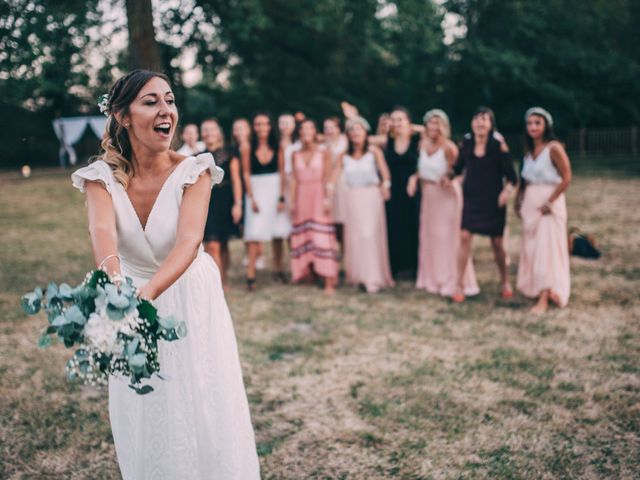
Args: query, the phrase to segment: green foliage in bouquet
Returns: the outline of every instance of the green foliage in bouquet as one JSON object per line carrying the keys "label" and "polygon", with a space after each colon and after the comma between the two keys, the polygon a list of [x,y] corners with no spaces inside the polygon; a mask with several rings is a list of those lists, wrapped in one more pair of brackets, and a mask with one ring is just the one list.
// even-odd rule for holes
{"label": "green foliage in bouquet", "polygon": [[74,356],[66,363],[69,379],[79,378],[89,385],[106,384],[110,374],[119,374],[130,378],[130,387],[141,395],[153,391],[153,387],[142,382],[155,374],[162,379],[158,357],[158,340],[174,341],[186,336],[186,325],[171,316],[159,317],[157,310],[150,302],[139,297],[131,279],[127,277],[121,281],[112,280],[103,270],[90,271],[82,284],[74,288],[64,283],[59,285],[50,282],[45,293],[40,287],[22,297],[22,307],[27,314],[34,315],[43,310],[47,313],[48,324],[43,330],[38,343],[42,348],[50,345],[55,337],[68,348],[77,347]]}

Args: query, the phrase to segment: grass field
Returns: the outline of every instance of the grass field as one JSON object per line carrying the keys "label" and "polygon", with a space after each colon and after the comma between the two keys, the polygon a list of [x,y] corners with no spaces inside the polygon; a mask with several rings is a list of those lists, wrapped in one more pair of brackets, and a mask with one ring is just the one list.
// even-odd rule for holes
{"label": "grass field", "polygon": [[[517,295],[513,301],[499,301],[495,270],[486,240],[478,239],[473,250],[483,294],[461,306],[417,291],[405,280],[393,290],[372,297],[345,286],[332,298],[325,298],[315,286],[272,286],[268,272],[258,277],[259,291],[253,295],[245,294],[239,262],[243,246],[234,242],[233,290],[226,295],[234,318],[264,479],[375,479],[379,478],[440,479],[638,478],[640,474],[640,258],[640,178],[579,176],[569,192],[570,223],[596,235],[605,256],[599,261],[572,260],[573,295],[569,307],[534,319],[526,314],[530,302]],[[110,479],[119,477],[108,421],[106,392],[67,383],[63,367],[68,354],[60,345],[44,351],[34,346],[45,318],[28,318],[19,310],[19,295],[49,280],[78,282],[92,266],[82,195],[71,188],[67,175],[52,174],[25,180],[5,174],[0,177],[0,479]],[[517,264],[519,223],[510,217],[512,257]]]}

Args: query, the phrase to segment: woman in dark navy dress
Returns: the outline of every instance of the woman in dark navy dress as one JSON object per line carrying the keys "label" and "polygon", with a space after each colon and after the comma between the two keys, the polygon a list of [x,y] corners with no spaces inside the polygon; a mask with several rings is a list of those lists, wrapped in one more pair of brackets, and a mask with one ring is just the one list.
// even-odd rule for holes
{"label": "woman in dark navy dress", "polygon": [[454,170],[457,175],[464,174],[463,187],[463,209],[461,230],[461,246],[458,259],[458,290],[452,298],[457,302],[464,301],[462,281],[464,269],[467,264],[471,249],[472,237],[476,234],[490,237],[495,260],[500,274],[503,298],[511,298],[513,294],[508,277],[506,254],[503,243],[503,237],[506,220],[506,205],[518,182],[514,167],[506,143],[494,136],[495,118],[491,109],[481,106],[471,120],[472,134],[466,135],[461,145],[459,158]]}
{"label": "woman in dark navy dress", "polygon": [[228,244],[230,238],[239,236],[239,225],[242,215],[242,187],[240,173],[240,162],[232,147],[225,147],[223,133],[216,119],[206,119],[201,125],[201,135],[205,145],[206,151],[212,154],[216,163],[224,172],[223,181],[213,187],[210,199],[209,210],[205,228],[204,239],[205,249],[213,258],[220,269],[222,281],[226,287],[226,276],[230,263],[230,255]]}

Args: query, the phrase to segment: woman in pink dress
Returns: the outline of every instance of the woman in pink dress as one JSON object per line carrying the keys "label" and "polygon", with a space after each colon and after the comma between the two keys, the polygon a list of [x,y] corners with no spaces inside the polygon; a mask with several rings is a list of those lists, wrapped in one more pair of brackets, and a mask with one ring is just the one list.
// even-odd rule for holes
{"label": "woman in pink dress", "polygon": [[331,176],[331,158],[328,150],[319,148],[316,142],[317,129],[313,121],[307,119],[301,123],[299,131],[301,149],[292,154],[291,198],[293,225],[291,236],[291,267],[293,282],[298,281],[315,274],[325,279],[325,293],[334,293],[338,270],[338,256],[334,224],[330,212],[330,202],[331,198],[325,190],[327,182]]}
{"label": "woman in pink dress", "polygon": [[368,121],[360,117],[354,117],[347,121],[348,150],[340,157],[334,176],[334,181],[341,177],[345,189],[343,199],[345,255],[344,260],[347,281],[352,284],[363,286],[368,293],[374,293],[383,288],[394,286],[392,277],[388,251],[385,203],[390,197],[391,179],[389,169],[380,148],[368,144],[367,133],[369,129]]}
{"label": "woman in pink dress", "polygon": [[[462,193],[460,183],[452,180],[453,167],[458,157],[458,148],[450,139],[450,125],[448,117],[443,110],[434,109],[427,112],[424,117],[425,127],[425,136],[419,146],[418,172],[410,178],[407,187],[408,195],[414,197],[419,182],[421,195],[418,261],[417,288],[444,296],[451,296],[455,293],[457,284],[457,261],[460,238],[459,228],[462,214]],[[470,255],[463,277],[464,295],[475,295],[480,293]]]}
{"label": "woman in pink dress", "polygon": [[527,150],[523,163],[522,182],[517,196],[516,209],[523,222],[523,237],[517,280],[517,287],[526,297],[537,298],[537,302],[530,311],[534,313],[544,313],[548,308],[550,300],[558,306],[563,307],[567,305],[570,293],[570,270],[567,231],[567,211],[564,193],[570,184],[572,175],[569,159],[562,144],[555,140],[552,116],[545,110],[539,107],[533,107],[525,113],[526,127],[525,141]]}

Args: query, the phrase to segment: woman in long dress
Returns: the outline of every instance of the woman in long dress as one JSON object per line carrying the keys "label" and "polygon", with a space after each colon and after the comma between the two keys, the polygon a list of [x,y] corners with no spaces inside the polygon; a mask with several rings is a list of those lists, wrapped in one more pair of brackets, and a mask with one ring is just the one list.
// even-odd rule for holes
{"label": "woman in long dress", "polygon": [[[460,241],[460,226],[462,211],[462,193],[460,183],[452,180],[453,166],[458,158],[458,148],[450,139],[450,126],[448,117],[443,110],[434,109],[427,112],[424,117],[425,127],[425,137],[421,140],[417,173],[411,177],[407,188],[410,196],[414,196],[419,182],[421,193],[418,272],[416,286],[428,292],[450,297],[456,292],[457,280],[457,260]],[[479,293],[472,261],[470,256],[463,277],[463,290],[465,295],[474,295]]]}
{"label": "woman in long dress", "polygon": [[250,146],[241,146],[242,170],[245,188],[245,210],[244,241],[248,244],[247,289],[255,292],[256,284],[256,263],[262,242],[272,241],[274,274],[282,283],[286,281],[283,262],[283,239],[289,236],[289,228],[285,219],[289,216],[285,209],[285,179],[283,154],[279,147],[275,129],[269,116],[263,112],[254,116],[252,142]]}
{"label": "woman in long dress", "polygon": [[188,335],[177,342],[159,344],[159,358],[164,380],[152,378],[154,392],[140,396],[129,388],[126,378],[114,377],[109,378],[109,415],[121,474],[125,480],[164,479],[259,479],[259,466],[232,322],[223,293],[218,268],[210,256],[203,251],[202,242],[211,187],[222,179],[210,153],[186,158],[169,149],[179,119],[174,97],[166,75],[137,69],[118,80],[109,92],[107,129],[102,142],[104,152],[100,159],[72,174],[73,185],[86,193],[91,238],[96,264],[104,266],[109,274],[122,274],[132,278],[142,297],[153,302],[161,315],[174,315],[187,323]]}
{"label": "woman in long dress", "polygon": [[240,162],[232,147],[225,147],[223,132],[216,119],[205,119],[201,125],[201,132],[205,147],[205,151],[212,154],[217,166],[223,170],[224,176],[221,182],[212,189],[204,236],[204,250],[211,255],[221,271],[222,284],[226,287],[226,275],[230,265],[231,259],[228,242],[230,238],[239,236],[239,230],[238,225],[242,216],[242,185],[240,173]]}
{"label": "woman in long dress", "polygon": [[472,134],[465,137],[461,146],[458,161],[454,168],[456,175],[464,174],[463,187],[463,209],[461,227],[461,242],[458,259],[458,282],[457,289],[452,298],[456,302],[464,302],[464,277],[471,251],[473,234],[490,237],[495,261],[499,272],[502,298],[508,299],[513,296],[508,274],[506,256],[503,241],[503,237],[506,221],[506,205],[518,182],[517,177],[506,143],[500,141],[494,136],[495,118],[492,109],[480,107],[471,120]]}
{"label": "woman in long dress", "polygon": [[347,121],[347,133],[349,142],[347,151],[341,155],[334,176],[334,185],[339,177],[344,183],[344,193],[343,197],[345,257],[344,261],[347,283],[363,286],[368,293],[374,293],[384,288],[393,286],[387,242],[385,203],[390,197],[390,173],[381,150],[377,147],[368,144],[367,133],[370,127],[367,121],[360,117],[354,117]]}
{"label": "woman in long dress", "polygon": [[330,197],[325,187],[332,173],[330,154],[326,149],[321,149],[316,142],[317,131],[314,122],[308,119],[300,124],[300,136],[301,148],[292,155],[291,199],[293,222],[291,241],[291,268],[293,281],[299,281],[314,274],[325,279],[325,293],[334,293],[338,271],[338,254],[333,221],[330,210]]}
{"label": "woman in long dress", "polygon": [[[387,135],[369,135],[369,142],[383,149],[385,159],[391,174],[391,198],[386,204],[388,246],[392,272],[394,276],[402,276],[415,278],[417,266],[419,211],[420,198],[410,198],[406,188],[410,177],[415,173],[417,166],[421,126],[414,126],[411,122],[409,111],[405,107],[396,106],[390,114],[390,129]],[[347,119],[352,118],[358,115],[357,108],[343,101],[341,106]]]}
{"label": "woman in long dress", "polygon": [[522,181],[518,194],[516,207],[523,223],[522,245],[518,270],[517,287],[526,297],[537,298],[537,303],[531,308],[531,313],[544,313],[547,309],[550,301],[561,307],[567,306],[570,293],[570,267],[567,234],[567,213],[565,193],[571,181],[572,174],[569,159],[563,146],[555,138],[553,131],[553,118],[547,111],[539,107],[532,107],[525,114],[526,125],[525,142],[527,150],[522,167]]}
{"label": "woman in long dress", "polygon": [[[338,117],[327,117],[323,123],[323,144],[329,153],[331,158],[332,172],[336,169],[342,154],[347,150],[348,144],[348,140],[341,130],[340,121]],[[344,222],[344,203],[345,187],[339,176],[335,182],[333,190],[331,194],[331,208],[332,216],[336,230],[336,238],[341,249],[341,256],[344,256],[343,226]]]}

